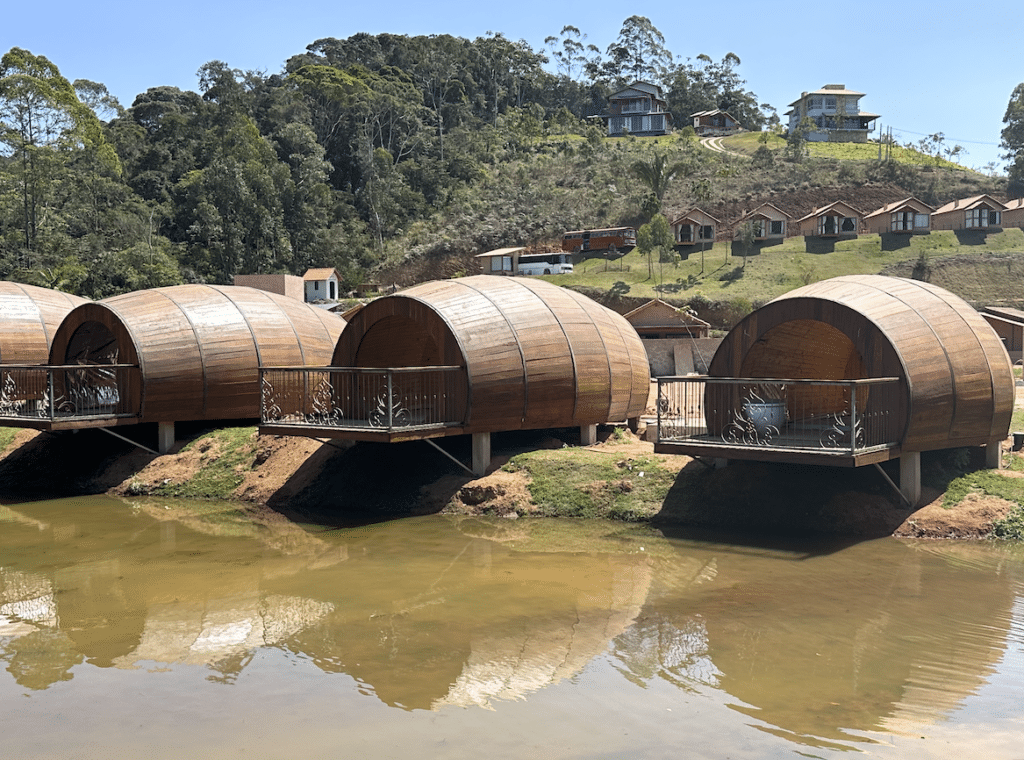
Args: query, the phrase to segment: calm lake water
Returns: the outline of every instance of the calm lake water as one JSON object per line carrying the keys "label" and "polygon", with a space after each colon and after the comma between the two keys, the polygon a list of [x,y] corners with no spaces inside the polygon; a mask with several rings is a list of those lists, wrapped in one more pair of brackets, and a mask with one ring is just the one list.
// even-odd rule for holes
{"label": "calm lake water", "polygon": [[1024,547],[1003,544],[899,541],[758,543],[740,537],[695,540],[622,524],[541,520],[497,521],[428,517],[346,529],[244,522],[226,505],[90,498],[0,505],[0,758],[53,758],[687,758],[841,757],[852,751],[878,758],[1024,758]]}

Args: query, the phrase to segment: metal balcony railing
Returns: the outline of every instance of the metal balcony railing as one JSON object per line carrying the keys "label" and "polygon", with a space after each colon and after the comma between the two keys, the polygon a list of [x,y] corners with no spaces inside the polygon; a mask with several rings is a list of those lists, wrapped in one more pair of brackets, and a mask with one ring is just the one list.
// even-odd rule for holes
{"label": "metal balcony railing", "polygon": [[435,428],[457,426],[464,422],[466,407],[466,378],[464,369],[456,366],[385,368],[288,367],[278,368],[261,368],[261,424],[357,430],[376,429],[381,431]]}
{"label": "metal balcony railing", "polygon": [[658,378],[658,442],[755,449],[785,449],[825,453],[857,455],[898,445],[904,417],[900,412],[904,403],[902,383],[895,377],[848,380],[725,378],[694,376]]}
{"label": "metal balcony railing", "polygon": [[98,364],[94,365],[0,365],[0,418],[57,421],[62,420],[138,416],[138,404],[129,389],[138,387],[138,366],[123,364]]}

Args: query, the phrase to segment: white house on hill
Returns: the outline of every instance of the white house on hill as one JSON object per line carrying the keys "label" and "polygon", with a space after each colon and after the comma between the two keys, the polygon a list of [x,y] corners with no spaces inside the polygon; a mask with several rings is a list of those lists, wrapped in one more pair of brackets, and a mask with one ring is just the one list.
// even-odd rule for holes
{"label": "white house on hill", "polygon": [[815,128],[805,136],[807,140],[815,142],[867,142],[868,134],[873,128],[873,123],[880,115],[860,110],[859,101],[866,93],[849,90],[842,84],[827,84],[822,89],[803,93],[799,99],[790,104],[788,128],[788,133],[792,134],[806,116],[815,123]]}

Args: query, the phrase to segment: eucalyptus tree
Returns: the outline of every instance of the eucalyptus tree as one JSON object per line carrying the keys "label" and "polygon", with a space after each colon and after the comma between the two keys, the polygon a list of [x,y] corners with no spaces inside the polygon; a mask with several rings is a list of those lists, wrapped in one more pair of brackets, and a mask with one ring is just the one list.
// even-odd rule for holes
{"label": "eucalyptus tree", "polygon": [[[19,265],[28,265],[39,246],[41,232],[46,225],[48,213],[52,213],[51,195],[63,170],[77,153],[89,153],[115,175],[120,169],[117,155],[104,140],[102,125],[93,111],[79,100],[74,87],[46,57],[15,47],[0,58],[0,156],[8,158],[4,165],[18,196]],[[14,204],[4,203],[4,207],[11,208]]]}
{"label": "eucalyptus tree", "polygon": [[586,66],[588,74],[592,79],[605,81],[617,89],[635,80],[645,81],[660,85],[668,81],[674,66],[672,53],[666,48],[664,36],[646,16],[632,15],[624,21],[618,37],[605,51],[606,60],[593,59]]}
{"label": "eucalyptus tree", "polygon": [[1024,82],[1017,85],[1011,94],[1003,120],[1005,126],[1001,133],[1001,145],[1005,152],[1002,157],[1008,161],[1009,190],[1014,197],[1024,197]]}

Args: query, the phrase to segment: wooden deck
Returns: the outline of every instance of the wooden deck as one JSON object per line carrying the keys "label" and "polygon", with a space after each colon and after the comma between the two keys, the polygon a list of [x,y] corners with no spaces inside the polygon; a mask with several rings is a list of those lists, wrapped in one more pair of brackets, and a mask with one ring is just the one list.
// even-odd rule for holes
{"label": "wooden deck", "polygon": [[739,459],[850,467],[866,465],[900,457],[898,417],[890,412],[902,394],[898,377],[837,381],[798,379],[726,378],[692,376],[659,378],[656,452],[722,459]]}

